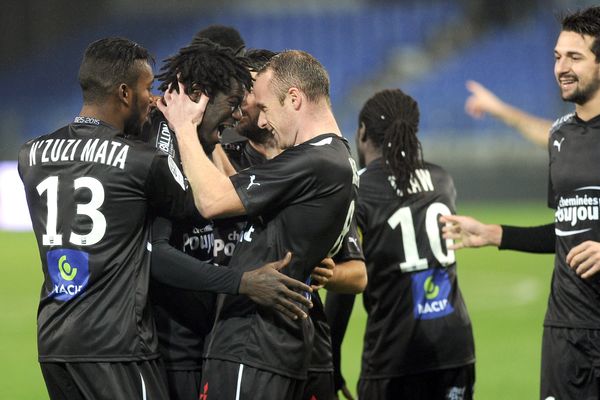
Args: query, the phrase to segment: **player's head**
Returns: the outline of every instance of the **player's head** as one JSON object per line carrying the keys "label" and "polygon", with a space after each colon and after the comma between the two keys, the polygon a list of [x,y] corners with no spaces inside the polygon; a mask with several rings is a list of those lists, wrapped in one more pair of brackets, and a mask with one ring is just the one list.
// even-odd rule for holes
{"label": "player's head", "polygon": [[216,25],[210,25],[195,34],[192,40],[192,44],[202,39],[207,39],[224,47],[232,49],[235,53],[240,55],[244,53],[245,43],[239,32],[234,27],[214,24]]}
{"label": "player's head", "polygon": [[326,107],[330,108],[329,89],[329,77],[323,66],[312,56],[304,51],[296,50],[289,50],[280,53],[273,57],[257,75],[254,87],[254,92],[257,103],[261,111],[259,118],[259,127],[270,130],[274,135],[280,148],[284,149],[295,145],[298,132],[298,120],[309,116],[301,110],[306,110],[311,106]]}
{"label": "player's head", "polygon": [[554,70],[563,100],[572,102],[578,105],[583,105],[600,92],[600,7],[596,6],[574,12],[563,17],[561,25],[561,31],[555,49],[555,66]]}
{"label": "player's head", "polygon": [[[236,127],[238,134],[246,137],[252,141],[257,143],[264,144],[270,141],[273,136],[267,129],[262,129],[258,127],[258,118],[261,111],[257,106],[253,90],[246,95],[241,107],[243,116]],[[276,53],[265,49],[251,49],[246,52],[245,55],[252,70],[251,73],[254,79],[258,70],[263,68]]]}
{"label": "player's head", "polygon": [[85,51],[79,71],[78,78],[82,90],[84,105],[100,105],[109,103],[118,105],[117,109],[122,111],[124,122],[124,132],[128,134],[139,134],[142,123],[146,120],[152,98],[151,93],[151,87],[154,79],[151,65],[154,61],[149,52],[139,44],[123,38],[113,37],[98,40],[90,44]]}
{"label": "player's head", "polygon": [[218,140],[218,131],[228,126],[233,126],[241,117],[240,107],[246,92],[252,88],[252,80],[247,62],[243,57],[237,56],[229,49],[218,45],[206,39],[202,39],[193,44],[183,48],[177,53],[166,60],[157,79],[161,82],[159,88],[163,93],[170,86],[177,89],[177,80],[183,83],[187,94],[195,100],[203,93],[209,96],[210,100],[203,119],[198,131],[201,141],[205,144],[216,144]]}
{"label": "player's head", "polygon": [[395,178],[396,187],[404,192],[409,184],[410,178],[414,171],[423,165],[421,145],[417,137],[418,126],[420,116],[417,102],[399,89],[387,89],[379,92],[367,100],[360,112],[358,120],[359,128],[357,135],[357,144],[361,165],[364,166],[363,150],[367,142],[382,154],[384,163]]}

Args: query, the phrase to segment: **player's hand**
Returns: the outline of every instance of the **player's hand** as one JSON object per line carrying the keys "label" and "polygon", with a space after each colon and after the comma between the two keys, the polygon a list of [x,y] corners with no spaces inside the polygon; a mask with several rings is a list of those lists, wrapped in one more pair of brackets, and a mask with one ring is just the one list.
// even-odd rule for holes
{"label": "player's hand", "polygon": [[[209,99],[205,94],[201,94],[197,101],[193,101],[185,92],[185,86],[180,82],[178,82],[178,92],[170,85],[164,94],[162,100],[157,102],[157,107],[165,116],[177,135],[184,131],[188,132],[196,136],[196,128],[202,121]],[[194,130],[184,130],[191,125]]]}
{"label": "player's hand", "polygon": [[581,278],[586,279],[590,278],[600,271],[600,243],[593,241],[586,241],[572,248],[567,255],[566,260],[567,263]]}
{"label": "player's hand", "polygon": [[288,252],[284,258],[278,261],[266,264],[260,268],[243,273],[238,293],[246,295],[255,302],[261,305],[271,307],[277,310],[288,317],[295,320],[299,318],[306,319],[307,315],[298,304],[300,304],[308,308],[312,308],[312,302],[298,291],[312,292],[312,289],[307,285],[299,281],[282,274],[279,270],[288,265],[291,259],[291,253]]}
{"label": "player's hand", "polygon": [[454,244],[447,247],[453,250],[464,248],[475,248],[490,245],[499,246],[502,235],[502,228],[498,225],[484,224],[471,217],[455,215],[445,215],[440,217],[440,222],[447,224],[442,229],[442,235],[444,239],[454,239]]}
{"label": "player's hand", "polygon": [[[350,391],[345,384],[339,389],[339,390],[343,396],[342,399],[350,400],[354,400],[354,398],[351,393]],[[335,400],[340,400],[340,398],[339,393],[336,392],[335,396]]]}
{"label": "player's hand", "polygon": [[467,114],[474,118],[481,119],[487,112],[493,116],[498,116],[505,105],[503,101],[498,98],[495,94],[479,83],[472,80],[466,81],[466,88],[471,94],[467,99],[465,103],[465,110]]}
{"label": "player's hand", "polygon": [[326,286],[329,281],[333,279],[335,266],[335,262],[330,258],[325,258],[320,262],[319,266],[314,268],[311,274],[311,279],[313,283],[311,286],[314,292],[315,291],[322,288]]}

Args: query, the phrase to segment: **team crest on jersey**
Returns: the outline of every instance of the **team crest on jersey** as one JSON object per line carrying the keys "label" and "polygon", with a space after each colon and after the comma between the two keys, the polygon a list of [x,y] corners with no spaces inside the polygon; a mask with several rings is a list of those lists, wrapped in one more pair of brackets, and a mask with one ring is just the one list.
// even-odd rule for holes
{"label": "team crest on jersey", "polygon": [[168,162],[169,168],[175,181],[181,186],[183,190],[186,190],[185,178],[173,159],[173,158],[169,156],[168,158]]}
{"label": "team crest on jersey", "polygon": [[412,284],[412,290],[415,319],[419,319],[426,320],[439,318],[451,314],[454,310],[449,300],[451,289],[450,279],[446,270],[439,268],[434,268],[420,272],[411,274]]}
{"label": "team crest on jersey", "polygon": [[47,263],[49,275],[51,279],[53,287],[49,296],[61,301],[69,301],[83,292],[87,286],[89,278],[89,257],[88,253],[82,251],[65,249],[50,250],[47,254]]}

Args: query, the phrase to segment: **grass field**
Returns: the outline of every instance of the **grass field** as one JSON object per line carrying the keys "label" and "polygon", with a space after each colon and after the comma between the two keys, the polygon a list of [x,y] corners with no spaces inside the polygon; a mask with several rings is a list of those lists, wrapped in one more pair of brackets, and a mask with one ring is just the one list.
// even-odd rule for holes
{"label": "grass field", "polygon": [[[538,396],[539,367],[542,326],[552,271],[552,257],[548,255],[533,255],[488,249],[458,251],[459,280],[473,323],[476,343],[477,369],[476,398],[483,400],[508,399],[532,399]],[[0,232],[2,247],[3,268],[0,286],[0,399],[46,399],[47,395],[36,359],[35,318],[42,276],[33,233],[14,233]],[[459,209],[460,213],[471,215],[487,222],[499,222],[517,225],[543,224],[552,221],[552,212],[540,204],[482,205],[464,205]],[[354,389],[359,372],[363,330],[366,318],[361,302],[357,301],[343,349],[343,371],[350,388]]]}

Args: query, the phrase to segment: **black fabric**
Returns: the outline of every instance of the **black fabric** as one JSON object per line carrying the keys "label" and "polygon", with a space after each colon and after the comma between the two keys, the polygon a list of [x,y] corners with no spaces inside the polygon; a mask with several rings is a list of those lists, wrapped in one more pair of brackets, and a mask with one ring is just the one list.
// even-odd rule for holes
{"label": "black fabric", "polygon": [[517,227],[505,225],[501,225],[502,229],[502,234],[501,243],[498,248],[502,250],[515,250],[534,253],[554,253],[556,246],[556,237],[554,229],[554,223],[535,227]]}
{"label": "black fabric", "polygon": [[330,326],[332,349],[332,359],[334,367],[334,386],[336,391],[342,388],[345,384],[341,369],[341,348],[347,327],[350,319],[356,295],[350,294],[343,294],[332,292],[328,292],[325,305],[325,314]]}
{"label": "black fabric", "polygon": [[[335,253],[343,238],[343,229],[351,222],[355,177],[347,144],[336,135],[325,134],[289,149],[261,165],[251,167],[230,178],[251,218],[234,252],[231,265],[246,270],[283,257],[288,250],[292,252],[292,262],[281,272],[306,283],[313,268],[325,257]],[[207,358],[237,362],[298,379],[305,379],[313,338],[313,325],[311,320],[291,321],[277,312],[257,305],[244,296],[226,296],[219,300],[220,308],[206,353]]]}
{"label": "black fabric", "polygon": [[157,359],[144,361],[116,363],[99,362],[89,363],[85,362],[63,363],[41,363],[41,368],[51,400],[77,400],[81,399],[114,400],[148,399],[169,400],[168,390],[166,384],[166,375],[161,361]]}
{"label": "black fabric", "polygon": [[304,392],[302,396],[302,400],[333,400],[335,394],[333,380],[333,372],[309,372],[304,389]]}
{"label": "black fabric", "polygon": [[195,400],[204,399],[201,397],[202,393],[201,386],[202,374],[201,370],[167,370],[166,374],[167,378],[169,393],[169,400]]}
{"label": "black fabric", "polygon": [[470,400],[474,399],[475,367],[472,363],[461,367],[438,370],[415,375],[394,378],[380,379],[360,379],[358,386],[358,398],[373,400],[426,400],[437,399],[460,400]]}
{"label": "black fabric", "polygon": [[198,291],[207,291],[216,293],[237,294],[243,271],[215,265],[209,262],[192,257],[172,247],[169,242],[171,235],[171,222],[163,218],[157,218],[153,225],[152,256],[152,278],[164,284],[177,288]]}
{"label": "black fabric", "polygon": [[362,243],[368,271],[368,284],[363,296],[364,306],[369,315],[365,335],[361,374],[361,379],[390,378],[418,374],[429,371],[471,364],[475,361],[473,338],[471,324],[458,283],[454,251],[447,249],[447,241],[442,239],[439,215],[454,214],[456,193],[451,176],[440,167],[426,162],[424,168],[415,171],[408,193],[400,195],[382,162],[379,158],[369,164],[361,175],[357,211],[358,226],[362,234]]}
{"label": "black fabric", "polygon": [[549,327],[545,327],[542,340],[541,392],[540,399],[554,398],[559,399],[597,399],[600,392],[600,330],[595,330]]}
{"label": "black fabric", "polygon": [[552,128],[549,143],[549,157],[550,185],[548,202],[555,210],[556,255],[550,294],[544,325],[549,326],[588,329],[600,329],[600,308],[597,303],[600,296],[600,274],[584,280],[566,264],[566,255],[576,246],[586,241],[600,242],[600,176],[597,172],[600,168],[600,115],[585,123],[572,113],[556,121]]}
{"label": "black fabric", "polygon": [[23,181],[44,275],[38,312],[38,348],[40,361],[128,361],[158,358],[156,334],[147,296],[150,271],[150,254],[147,249],[154,214],[182,217],[193,203],[191,191],[187,191],[183,176],[172,160],[144,143],[123,138],[118,130],[97,120],[88,119],[89,123],[74,123],[25,144],[19,153],[19,172]]}
{"label": "black fabric", "polygon": [[302,396],[305,385],[305,380],[294,379],[238,363],[220,360],[212,359],[206,361],[203,373],[201,386],[206,397],[200,399],[221,400],[239,399],[268,400],[282,399],[289,400],[302,400]]}

